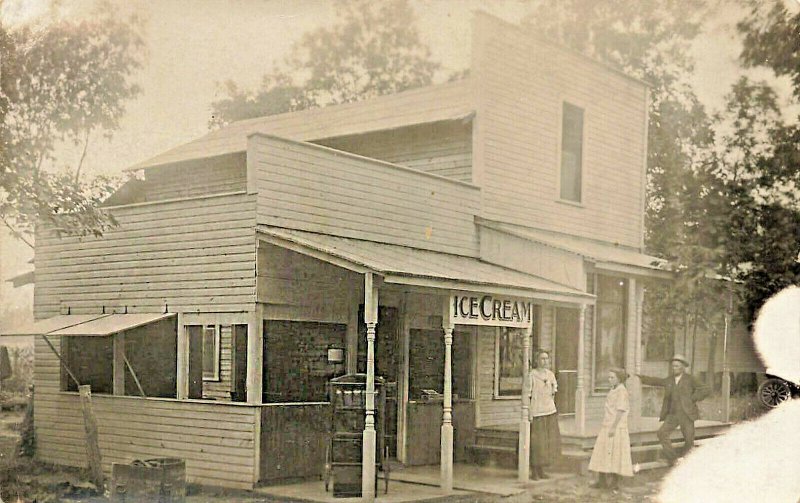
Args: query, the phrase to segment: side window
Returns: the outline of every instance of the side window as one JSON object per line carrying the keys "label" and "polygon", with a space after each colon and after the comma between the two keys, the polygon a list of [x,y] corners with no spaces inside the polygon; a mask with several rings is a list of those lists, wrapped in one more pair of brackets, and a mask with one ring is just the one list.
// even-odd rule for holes
{"label": "side window", "polygon": [[584,113],[583,109],[565,102],[562,111],[562,120],[560,182],[560,198],[565,201],[582,202],[582,157]]}

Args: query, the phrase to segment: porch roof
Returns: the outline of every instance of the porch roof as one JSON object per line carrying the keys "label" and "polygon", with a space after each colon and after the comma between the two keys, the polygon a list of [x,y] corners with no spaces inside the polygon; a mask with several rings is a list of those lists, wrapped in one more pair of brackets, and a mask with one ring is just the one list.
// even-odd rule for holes
{"label": "porch roof", "polygon": [[645,254],[628,247],[572,236],[557,234],[546,231],[486,220],[480,220],[478,224],[507,234],[579,255],[592,262],[599,268],[622,272],[626,272],[667,277],[672,277],[668,268],[669,264],[666,260]]}
{"label": "porch roof", "polygon": [[175,315],[174,313],[140,313],[136,314],[101,314],[79,315],[60,315],[1,331],[0,336],[30,336],[37,335],[60,336],[107,336],[121,331],[128,330]]}
{"label": "porch roof", "polygon": [[450,290],[477,291],[571,303],[590,304],[594,302],[594,295],[533,275],[486,262],[476,258],[383,243],[260,225],[256,228],[262,238],[269,243],[307,255],[359,273],[373,272],[383,277],[384,283]]}

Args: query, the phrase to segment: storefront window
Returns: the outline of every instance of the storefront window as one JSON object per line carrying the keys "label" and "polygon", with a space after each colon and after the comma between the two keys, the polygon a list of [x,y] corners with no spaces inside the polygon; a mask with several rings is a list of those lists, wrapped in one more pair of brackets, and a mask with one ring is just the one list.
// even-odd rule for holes
{"label": "storefront window", "polygon": [[499,397],[521,397],[523,370],[523,348],[524,330],[504,327],[497,328],[496,343],[495,388],[495,395]]}
{"label": "storefront window", "polygon": [[597,276],[596,326],[594,357],[594,382],[595,389],[608,388],[606,376],[609,369],[616,367],[624,367],[625,357],[626,314],[627,292],[627,281],[623,278],[607,276]]}

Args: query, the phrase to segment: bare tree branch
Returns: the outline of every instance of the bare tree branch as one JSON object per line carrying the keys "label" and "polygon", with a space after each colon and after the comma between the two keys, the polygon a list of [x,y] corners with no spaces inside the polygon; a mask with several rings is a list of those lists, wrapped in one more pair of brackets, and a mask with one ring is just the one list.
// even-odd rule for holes
{"label": "bare tree branch", "polygon": [[34,244],[25,238],[24,234],[23,234],[15,228],[8,222],[4,216],[0,216],[0,219],[4,224],[12,233],[12,235],[27,245],[32,249],[35,249]]}
{"label": "bare tree branch", "polygon": [[77,166],[75,176],[75,183],[78,183],[82,165],[84,161],[86,156],[89,143],[89,140],[91,129],[87,128],[85,132],[84,139],[84,143],[82,153]]}

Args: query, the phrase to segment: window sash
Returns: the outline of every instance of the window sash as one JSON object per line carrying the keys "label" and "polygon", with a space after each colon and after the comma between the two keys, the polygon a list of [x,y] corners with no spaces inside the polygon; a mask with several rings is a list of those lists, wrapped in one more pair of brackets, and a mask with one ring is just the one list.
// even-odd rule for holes
{"label": "window sash", "polygon": [[525,335],[523,330],[503,327],[497,327],[495,338],[495,379],[494,394],[496,398],[521,398],[523,374],[523,339]]}
{"label": "window sash", "polygon": [[220,377],[220,325],[208,325],[203,327],[202,345],[203,355],[203,381],[219,381]]}
{"label": "window sash", "polygon": [[594,382],[594,390],[600,390],[608,389],[607,372],[612,367],[625,367],[627,324],[627,312],[628,282],[624,278],[598,275],[595,282],[597,299],[594,311],[595,315],[595,331],[593,356]]}
{"label": "window sash", "polygon": [[582,156],[584,111],[580,108],[564,101],[562,111],[562,128],[560,170],[560,198],[567,201],[582,202]]}

